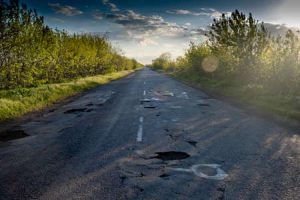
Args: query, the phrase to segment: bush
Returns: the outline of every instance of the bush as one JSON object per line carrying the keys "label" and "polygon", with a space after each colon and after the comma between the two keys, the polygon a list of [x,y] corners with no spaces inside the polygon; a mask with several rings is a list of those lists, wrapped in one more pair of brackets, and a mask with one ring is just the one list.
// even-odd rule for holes
{"label": "bush", "polygon": [[6,88],[27,87],[35,86],[46,83],[55,83],[77,78],[117,71],[128,69],[134,69],[141,66],[137,61],[122,56],[117,50],[113,48],[107,38],[98,35],[84,34],[77,34],[71,35],[63,31],[54,30],[45,25],[43,17],[39,16],[35,10],[28,9],[26,5],[20,6],[18,0],[10,0],[8,4],[7,1],[0,0],[0,89]]}

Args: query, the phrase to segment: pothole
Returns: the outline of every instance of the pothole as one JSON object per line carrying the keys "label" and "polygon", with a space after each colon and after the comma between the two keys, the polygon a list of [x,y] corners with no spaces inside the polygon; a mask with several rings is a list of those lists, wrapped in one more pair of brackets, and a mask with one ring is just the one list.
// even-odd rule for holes
{"label": "pothole", "polygon": [[70,114],[75,113],[84,112],[88,109],[86,108],[79,108],[77,109],[71,109],[64,112],[66,114]]}
{"label": "pothole", "polygon": [[149,109],[155,109],[157,107],[153,105],[145,105],[144,108]]}
{"label": "pothole", "polygon": [[24,130],[6,130],[8,131],[1,132],[0,135],[0,141],[6,142],[6,141],[22,138],[29,136]]}
{"label": "pothole", "polygon": [[121,182],[123,185],[125,181],[128,177],[124,175],[120,175]]}
{"label": "pothole", "polygon": [[137,187],[137,188],[139,192],[143,192],[144,190],[145,189],[138,186]]}
{"label": "pothole", "polygon": [[67,127],[63,128],[60,130],[58,131],[61,132],[62,132],[72,129],[72,127]]}
{"label": "pothole", "polygon": [[167,134],[172,140],[177,141],[181,136],[177,134],[178,135],[174,134]]}
{"label": "pothole", "polygon": [[151,157],[152,159],[154,158],[159,159],[164,161],[173,160],[180,160],[185,159],[189,157],[190,157],[190,155],[184,152],[176,151],[170,151],[166,152],[155,152],[156,156]]}
{"label": "pothole", "polygon": [[79,118],[83,116],[83,114],[80,114],[76,115],[76,118]]}
{"label": "pothole", "polygon": [[218,187],[220,188],[216,188],[218,189],[216,190],[220,192],[220,196],[216,199],[221,200],[225,199],[225,188],[221,187]]}
{"label": "pothole", "polygon": [[158,176],[163,179],[169,179],[167,178],[171,175],[165,173]]}
{"label": "pothole", "polygon": [[151,99],[141,99],[140,102],[141,104],[146,103],[152,102],[151,101]]}
{"label": "pothole", "polygon": [[211,106],[207,103],[198,103],[198,106],[208,107]]}
{"label": "pothole", "polygon": [[196,146],[198,142],[197,142],[193,140],[187,140],[186,142],[195,147],[196,147]]}

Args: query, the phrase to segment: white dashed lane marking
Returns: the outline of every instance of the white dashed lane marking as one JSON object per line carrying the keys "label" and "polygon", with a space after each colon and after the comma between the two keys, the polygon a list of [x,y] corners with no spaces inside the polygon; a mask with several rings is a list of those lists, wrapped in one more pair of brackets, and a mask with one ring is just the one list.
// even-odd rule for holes
{"label": "white dashed lane marking", "polygon": [[143,123],[144,119],[142,116],[139,118],[140,123]]}
{"label": "white dashed lane marking", "polygon": [[[144,118],[142,115],[139,119],[139,124],[138,128],[136,141],[138,142],[142,142],[143,136],[143,126]],[[146,96],[146,90],[143,91],[143,96]],[[145,84],[143,85],[146,85],[146,81],[142,82]]]}
{"label": "white dashed lane marking", "polygon": [[143,132],[143,124],[144,118],[141,116],[139,119],[140,124],[139,125],[137,135],[137,139],[136,137],[137,142],[142,142]]}

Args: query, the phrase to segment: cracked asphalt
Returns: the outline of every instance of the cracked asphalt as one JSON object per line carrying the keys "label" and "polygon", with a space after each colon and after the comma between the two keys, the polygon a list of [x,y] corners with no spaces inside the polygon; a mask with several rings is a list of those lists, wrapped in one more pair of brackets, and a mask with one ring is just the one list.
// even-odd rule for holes
{"label": "cracked asphalt", "polygon": [[239,108],[217,99],[213,98],[200,91],[146,68],[124,78],[96,88],[59,107],[45,111],[42,116],[34,118],[9,130],[10,134],[21,134],[23,138],[0,143],[0,199],[6,200],[15,199],[133,199],[147,200],[200,199],[300,199],[300,141],[299,130],[287,127],[248,113]]}

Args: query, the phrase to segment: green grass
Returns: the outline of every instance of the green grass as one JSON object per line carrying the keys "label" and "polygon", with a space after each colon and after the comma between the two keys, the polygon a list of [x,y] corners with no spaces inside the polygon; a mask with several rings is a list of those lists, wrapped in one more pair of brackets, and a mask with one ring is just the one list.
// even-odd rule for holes
{"label": "green grass", "polygon": [[105,75],[100,75],[91,77],[83,78],[78,79],[67,83],[51,84],[43,85],[38,87],[32,88],[21,88],[9,90],[0,90],[0,121],[8,120],[19,117],[29,112],[36,111],[52,104],[67,97],[77,94],[83,91],[94,87],[98,85],[104,84],[116,79],[123,77],[133,72],[133,70],[127,70],[129,71],[124,71],[112,73]]}
{"label": "green grass", "polygon": [[215,94],[225,96],[242,103],[245,105],[249,105],[254,107],[260,110],[283,117],[287,120],[294,119],[292,120],[300,121],[300,97],[290,96],[292,97],[283,96],[276,94],[270,92],[266,89],[259,85],[248,85],[244,86],[232,84],[230,81],[219,81],[208,79],[210,78],[200,77],[199,75],[180,72],[168,74],[173,77],[180,80],[207,90]]}

